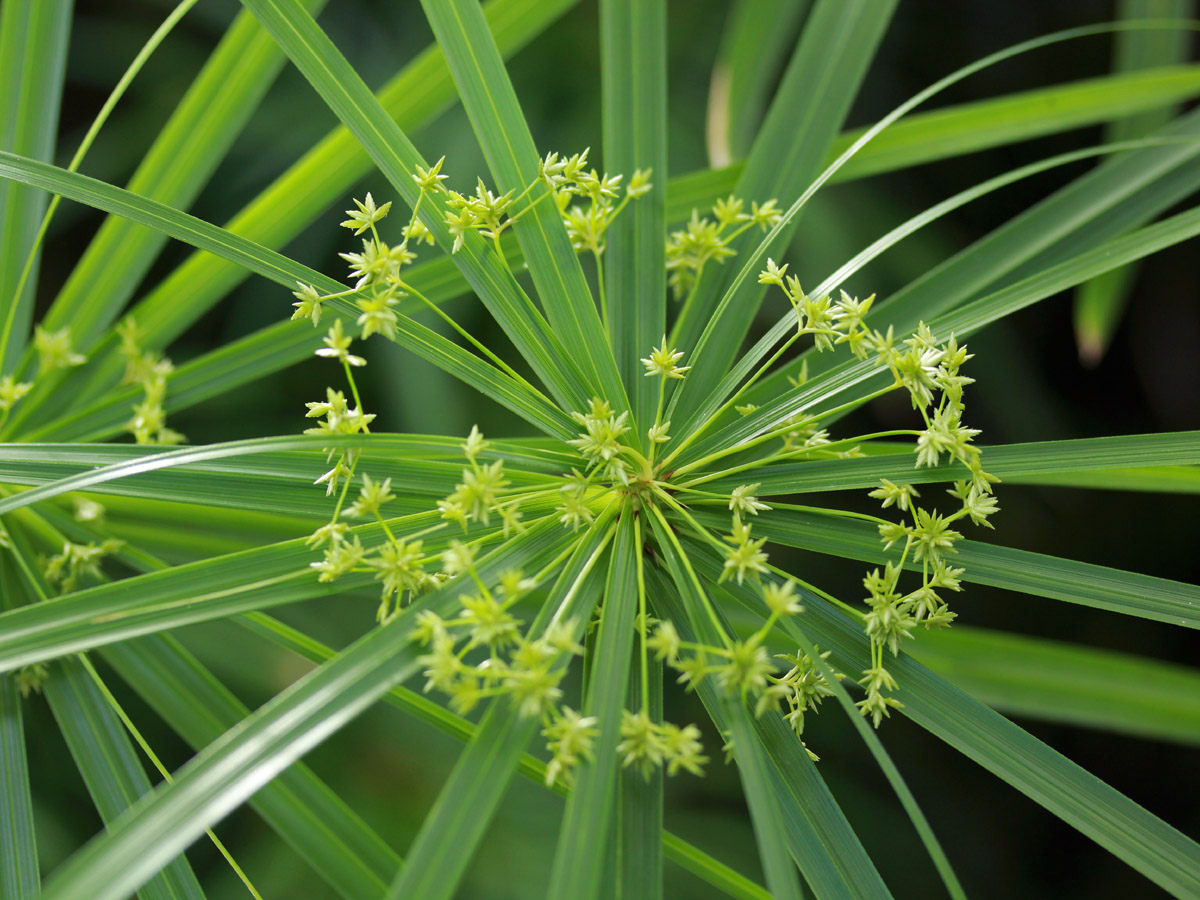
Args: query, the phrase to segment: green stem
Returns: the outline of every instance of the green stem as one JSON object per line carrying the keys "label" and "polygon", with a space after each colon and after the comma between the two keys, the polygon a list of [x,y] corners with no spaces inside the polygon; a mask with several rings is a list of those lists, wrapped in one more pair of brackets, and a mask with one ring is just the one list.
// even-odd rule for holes
{"label": "green stem", "polygon": [[[712,473],[681,483],[681,486],[693,486],[726,477],[744,471],[787,460],[801,457],[816,452],[830,452],[836,447],[863,443],[868,441],[886,437],[920,435],[919,431],[899,429],[848,438],[815,447],[804,447],[767,456],[727,469]],[[785,433],[794,426],[785,425],[763,435],[758,438],[725,451],[720,451],[686,466],[676,470],[676,474],[681,474],[734,453],[743,451]]]}
{"label": "green stem", "polygon": [[642,709],[647,712],[650,706],[648,648],[647,643],[647,608],[644,572],[644,556],[641,523],[640,517],[635,517],[634,522],[635,554],[640,624],[640,656]]}
{"label": "green stem", "polygon": [[399,285],[401,289],[415,297],[453,328],[456,332],[470,343],[504,372],[535,393],[541,398],[549,401],[544,394],[481,342],[468,332],[443,310],[419,291],[406,282],[400,281]]}
{"label": "green stem", "polygon": [[[699,578],[696,574],[687,555],[674,532],[673,528],[659,509],[655,505],[650,508],[659,521],[663,531],[678,554],[684,566],[711,621],[727,647],[731,644],[730,639],[723,626]],[[682,512],[682,508],[671,498],[665,492],[659,491],[660,495],[670,504]]]}

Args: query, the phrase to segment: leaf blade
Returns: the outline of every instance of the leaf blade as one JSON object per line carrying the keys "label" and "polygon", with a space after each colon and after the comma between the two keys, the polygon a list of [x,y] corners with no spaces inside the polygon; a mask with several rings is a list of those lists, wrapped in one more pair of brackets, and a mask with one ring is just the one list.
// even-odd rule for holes
{"label": "leaf blade", "polygon": [[[416,672],[418,649],[410,642],[409,631],[415,613],[425,608],[448,612],[465,586],[455,580],[404,609],[389,624],[371,632],[269,702],[207,748],[179,771],[173,784],[156,789],[139,807],[115,821],[111,828],[61,866],[46,884],[44,900],[121,900],[208,827],[218,821],[294,761],[339,729],[393,686]],[[515,565],[542,566],[562,550],[561,527],[531,529],[523,540],[478,562],[479,574],[486,579],[498,578],[501,570]]]}
{"label": "leaf blade", "polygon": [[[953,561],[967,569],[963,580],[1193,628],[1200,628],[1200,587],[1160,578],[965,539],[957,543],[958,552]],[[876,563],[899,560],[899,554],[883,550],[876,527],[868,523],[834,516],[818,516],[796,510],[775,509],[759,516],[755,523],[758,532],[786,545]],[[696,519],[715,528],[726,527],[727,517],[717,513],[697,512]]]}
{"label": "leaf blade", "polygon": [[613,545],[600,622],[596,655],[583,704],[583,714],[596,717],[597,732],[591,761],[582,762],[575,773],[574,788],[568,798],[548,884],[548,898],[570,896],[590,900],[598,895],[605,853],[596,850],[606,846],[614,803],[618,771],[617,745],[633,650],[632,637],[637,595],[634,553],[641,551],[634,541],[634,523],[626,511],[619,520]]}
{"label": "leaf blade", "polygon": [[[1200,846],[1095,776],[903,654],[889,659],[888,667],[901,686],[905,705],[901,712],[1108,850],[1163,888],[1181,897],[1200,892]],[[806,602],[805,625],[810,639],[833,651],[832,662],[843,671],[861,671],[869,662],[868,642],[860,624],[825,600],[814,596]],[[757,615],[758,597],[745,587],[726,582],[728,592]],[[708,566],[705,577],[717,578],[719,566]]]}
{"label": "leaf blade", "polygon": [[957,625],[946,632],[928,631],[918,636],[910,655],[967,693],[990,706],[1010,714],[1195,745],[1200,743],[1200,674],[1195,669],[1168,665],[1152,659],[1027,636]]}
{"label": "leaf blade", "polygon": [[[477,138],[500,192],[521,192],[538,180],[540,158],[501,58],[486,27],[476,0],[421,0],[426,16],[446,57]],[[609,401],[618,412],[630,408],[609,346],[595,338],[603,332],[594,301],[555,203],[532,205],[514,230],[546,316],[554,333],[560,335],[569,359],[580,361],[592,393]],[[536,187],[530,204],[544,196],[545,184]]]}
{"label": "leaf blade", "polygon": [[[13,0],[5,3],[0,22],[0,149],[44,160],[52,159],[55,142],[55,132],[61,100],[72,4],[69,0]],[[32,189],[13,184],[0,184],[0,370],[11,372],[25,345],[32,323],[37,280],[37,259],[19,296],[18,287],[47,200]]]}
{"label": "leaf blade", "polygon": [[645,378],[640,355],[649,352],[666,332],[666,272],[665,265],[667,169],[667,14],[664,0],[607,0],[601,3],[602,104],[605,166],[630,178],[638,169],[651,171],[651,189],[622,212],[608,228],[603,273],[607,284],[606,313],[614,356],[632,404],[634,422],[650,422],[656,400],[656,384]]}

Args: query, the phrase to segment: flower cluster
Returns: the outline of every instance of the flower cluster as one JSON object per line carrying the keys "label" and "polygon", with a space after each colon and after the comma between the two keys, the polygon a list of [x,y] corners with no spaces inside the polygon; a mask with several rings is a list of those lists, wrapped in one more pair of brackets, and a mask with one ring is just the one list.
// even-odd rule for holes
{"label": "flower cluster", "polygon": [[552,191],[573,246],[577,251],[588,251],[599,259],[605,248],[607,230],[631,199],[643,196],[651,190],[650,170],[636,170],[622,193],[620,186],[623,175],[600,174],[594,169],[586,169],[589,150],[585,149],[582,153],[562,158],[551,152],[539,163],[539,177]]}
{"label": "flower cluster", "polygon": [[779,654],[773,658],[765,647],[766,638],[780,619],[800,615],[803,611],[794,580],[763,583],[762,598],[768,612],[766,620],[756,632],[744,640],[728,640],[722,647],[683,640],[671,621],[658,621],[648,643],[659,658],[679,673],[678,681],[692,691],[708,678],[712,678],[719,689],[729,694],[753,700],[757,717],[786,707],[785,719],[798,737],[803,734],[805,712],[816,709],[824,697],[832,695],[833,691],[817,665],[800,649],[793,655]]}
{"label": "flower cluster", "polygon": [[721,264],[736,253],[729,245],[750,227],[756,226],[766,232],[780,221],[782,214],[775,199],[752,204],[748,213],[745,209],[745,201],[731,196],[717,202],[711,209],[712,216],[701,217],[695,209],[685,228],[674,232],[668,238],[666,250],[666,263],[669,273],[669,284],[677,300],[685,297],[697,285],[706,264],[711,261]]}
{"label": "flower cluster", "polygon": [[114,539],[110,539],[99,543],[92,542],[84,544],[65,542],[60,553],[42,561],[42,571],[48,583],[64,594],[73,592],[79,588],[80,582],[87,578],[98,581],[104,578],[101,568],[103,560],[120,549],[122,542]]}
{"label": "flower cluster", "polygon": [[506,502],[502,498],[509,484],[503,469],[503,460],[497,459],[489,464],[481,464],[477,458],[489,445],[474,425],[462,447],[470,466],[463,469],[462,480],[451,494],[439,502],[438,506],[443,518],[460,524],[465,531],[472,520],[488,526],[492,515],[498,515],[503,522],[504,536],[524,530],[519,496]]}
{"label": "flower cluster", "polygon": [[[550,755],[547,782],[565,780],[595,753],[598,720],[565,704],[564,679],[573,658],[582,654],[583,625],[559,610],[545,626],[523,622],[518,606],[554,568],[529,579],[514,569],[487,583],[474,562],[485,542],[516,535],[547,519],[597,538],[613,534],[615,510],[637,517],[639,532],[688,529],[718,551],[722,566],[716,581],[759,584],[765,611],[761,627],[747,638],[727,634],[706,590],[697,593],[716,629],[712,644],[683,640],[671,621],[652,618],[641,569],[656,551],[647,541],[638,569],[638,613],[634,638],[641,648],[642,703],[624,711],[614,742],[622,764],[648,775],[659,769],[700,773],[705,762],[699,728],[655,721],[647,697],[649,657],[672,668],[690,691],[703,683],[751,705],[757,715],[780,714],[802,742],[805,720],[842,679],[817,648],[772,656],[766,642],[780,621],[803,614],[797,580],[774,578],[762,530],[756,537],[752,521],[780,504],[763,502],[761,483],[744,483],[723,494],[698,489],[703,483],[782,460],[859,456],[865,443],[882,436],[915,435],[917,468],[952,460],[967,473],[950,492],[962,505],[950,515],[918,507],[915,487],[886,481],[870,495],[909,517],[900,523],[874,518],[886,549],[902,544],[897,558],[867,575],[864,627],[872,652],[859,708],[877,726],[896,705],[897,684],[884,664],[884,649],[896,654],[915,626],[944,626],[954,618],[942,595],[959,589],[963,571],[948,564],[960,533],[951,526],[963,517],[984,525],[997,508],[974,438],[979,432],[963,424],[963,365],[971,356],[952,337],[940,342],[924,324],[903,341],[866,324],[875,298],[808,296],[786,266],[769,260],[758,281],[783,291],[796,326],[768,364],[742,384],[708,423],[693,426],[681,443],[671,440],[668,398],[692,369],[666,336],[642,360],[646,375],[659,381],[654,423],[639,422],[604,396],[593,397],[583,411],[568,412],[580,431],[563,443],[576,457],[557,474],[540,473],[529,487],[474,426],[461,447],[467,463],[452,491],[436,503],[437,524],[406,534],[382,512],[395,498],[392,481],[360,472],[361,451],[352,446],[328,450],[332,468],[316,479],[336,501],[331,518],[308,539],[324,553],[311,567],[322,582],[368,572],[381,584],[380,622],[390,621],[409,598],[454,579],[461,588],[458,611],[447,619],[429,610],[420,613],[411,637],[422,645],[427,690],[444,692],[453,708],[464,714],[486,699],[509,698],[522,716],[539,718]],[[621,193],[622,178],[588,170],[586,152],[570,157],[549,154],[526,189],[496,195],[480,180],[471,196],[444,187],[441,161],[412,175],[421,190],[400,245],[382,242],[376,227],[392,208],[366,195],[342,224],[364,238],[363,252],[345,254],[354,288],[329,296],[301,284],[293,317],[320,322],[325,301],[353,294],[362,336],[393,334],[399,297],[416,295],[401,274],[416,255],[409,247],[433,238],[417,216],[423,204],[434,203],[460,250],[469,231],[478,231],[506,264],[499,237],[542,199],[553,196],[576,249],[596,256],[603,309],[603,233],[627,203],[649,190],[648,173],[636,172]],[[749,415],[756,407],[742,398],[771,363],[808,335],[819,352],[845,345],[853,355],[891,373],[890,390],[906,390],[925,428],[838,440],[827,431],[829,413],[800,412],[762,434],[694,461],[675,462],[693,439],[728,409]],[[727,260],[734,240],[752,226],[767,230],[782,218],[774,201],[750,206],[730,197],[671,237],[668,255],[671,284],[677,295],[693,290],[707,262]],[[334,320],[316,354],[340,363],[350,390],[327,389],[325,400],[307,404],[312,434],[349,437],[369,434],[375,416],[363,410],[353,374],[365,364],[340,318]],[[690,512],[692,503],[726,505],[732,521],[726,537],[711,534]],[[385,540],[370,548],[344,519],[374,519]],[[426,535],[456,524],[462,539],[429,543]],[[900,588],[905,568],[918,569],[920,582]],[[713,466],[734,453],[742,457],[732,470]],[[808,376],[803,366],[790,383],[798,390]],[[779,449],[753,450],[772,440],[783,440]]]}
{"label": "flower cluster", "polygon": [[0,414],[6,415],[33,387],[32,382],[17,382],[12,375],[4,375],[0,380]]}
{"label": "flower cluster", "polygon": [[85,364],[87,357],[72,350],[72,342],[69,327],[54,331],[50,331],[39,325],[35,327],[33,344],[39,360],[39,374],[45,374],[56,369],[76,367]]}
{"label": "flower cluster", "polygon": [[170,360],[153,351],[143,350],[139,343],[140,330],[134,318],[128,318],[116,327],[120,340],[119,352],[127,365],[122,384],[137,385],[143,390],[143,401],[134,405],[134,418],[125,426],[139,444],[175,445],[184,442],[184,436],[166,426],[164,404],[168,377],[174,370]]}
{"label": "flower cluster", "polygon": [[[979,431],[963,424],[963,389],[974,380],[961,374],[961,367],[972,357],[952,334],[944,343],[922,322],[911,336],[898,343],[891,328],[885,333],[870,328],[865,321],[875,296],[860,301],[843,291],[836,303],[826,294],[815,300],[804,293],[798,279],[787,274],[788,266],[769,261],[758,282],[780,287],[791,305],[797,321],[797,335],[813,334],[817,350],[827,350],[844,343],[856,357],[886,367],[893,377],[892,388],[906,390],[925,427],[916,433],[916,467],[937,466],[944,455],[965,467],[968,476],[948,492],[962,503],[957,512],[946,515],[914,505],[919,492],[911,485],[898,485],[884,478],[870,496],[911,516],[908,522],[879,521],[879,534],[886,550],[903,541],[901,558],[869,573],[863,581],[867,591],[865,629],[871,641],[872,661],[862,680],[867,696],[858,706],[876,724],[901,702],[887,695],[898,687],[884,665],[883,648],[898,654],[902,640],[918,625],[944,628],[955,618],[940,592],[959,591],[963,569],[950,566],[946,561],[962,534],[949,526],[965,517],[977,525],[992,527],[986,519],[1000,509],[991,490],[998,478],[983,471],[980,450],[971,443]],[[804,419],[802,429],[784,430],[784,456],[795,458],[833,446],[824,430],[815,430],[817,422]],[[900,576],[908,559],[921,567],[921,585],[909,591],[899,589]],[[752,567],[753,555],[741,566]]]}

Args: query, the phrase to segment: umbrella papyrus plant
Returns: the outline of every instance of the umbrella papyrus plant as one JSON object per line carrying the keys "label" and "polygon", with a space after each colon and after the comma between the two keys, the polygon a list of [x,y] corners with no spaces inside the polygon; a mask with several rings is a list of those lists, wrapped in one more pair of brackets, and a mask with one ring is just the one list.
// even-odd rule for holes
{"label": "umbrella papyrus plant", "polygon": [[[768,36],[740,4],[715,77],[709,143],[734,165],[674,178],[667,165],[666,3],[600,0],[603,147],[536,147],[503,61],[571,4],[546,0],[425,0],[436,44],[373,94],[314,19],[321,2],[249,0],[124,189],[77,173],[95,129],[67,167],[51,165],[70,2],[7,0],[2,17],[3,56],[0,263],[0,510],[4,538],[0,624],[0,898],[203,897],[183,851],[247,802],[341,897],[453,898],[517,773],[566,797],[545,897],[661,897],[665,859],[734,897],[892,897],[823,777],[811,715],[847,715],[891,785],[949,895],[968,893],[885,747],[889,719],[905,715],[1177,897],[1200,897],[1200,850],[1193,841],[920,662],[920,632],[938,631],[943,654],[993,654],[1073,672],[1080,695],[1119,676],[1131,688],[1089,719],[1061,685],[1040,694],[1043,714],[1194,743],[1200,730],[1194,671],[959,628],[953,600],[974,582],[1190,629],[1200,624],[1200,591],[1190,585],[1004,547],[999,495],[1022,481],[1195,491],[1196,432],[988,446],[971,422],[971,335],[1012,313],[1082,284],[1091,309],[1120,304],[1123,293],[1093,280],[1200,233],[1200,211],[1178,207],[1200,184],[1200,119],[1191,114],[1118,130],[1109,143],[1048,158],[979,182],[887,232],[832,273],[798,271],[789,249],[802,214],[825,185],[1029,137],[1167,108],[1200,92],[1200,70],[1169,64],[926,113],[911,110],[980,69],[1066,42],[1111,36],[1133,48],[1190,23],[1137,18],[1034,38],[951,73],[866,130],[840,133],[896,4],[839,0],[791,4],[806,19],[794,48]],[[300,761],[305,754],[381,700],[462,740],[462,752],[402,858]],[[221,228],[186,213],[279,69],[292,63],[342,124]],[[528,425],[515,435],[397,435],[363,400],[374,348],[390,340],[475,389]],[[855,296],[847,283],[866,264],[938,219],[1005,186],[1086,159],[1093,169],[890,296]],[[107,829],[41,881],[21,703],[44,692]],[[329,386],[296,414],[296,434],[208,444],[170,428],[170,415],[315,355],[325,359]],[[664,781],[735,765],[762,864],[746,875],[663,829]],[[318,664],[252,713],[169,631],[202,621],[244,630]],[[279,322],[174,367],[169,345],[248,276],[264,279]],[[110,214],[43,315],[34,314],[48,193]],[[379,605],[357,640],[338,652],[264,610],[371,591]],[[105,680],[118,677],[198,752],[153,789],[138,754],[158,759]],[[426,160],[408,136],[457,97],[468,116],[488,171],[457,171],[452,153]],[[277,251],[312,220],[342,223],[350,280],[342,282]],[[852,597],[828,593],[820,570],[788,571],[785,547],[860,561],[863,590]],[[851,413],[890,393],[904,398],[905,426],[857,434]],[[142,283],[167,237],[197,250],[152,287]],[[443,307],[465,294],[499,329],[474,333]],[[806,503],[805,495],[837,491],[878,501],[872,513]],[[663,696],[694,691],[707,718],[670,722]],[[191,3],[185,1],[133,62],[113,102]],[[326,212],[368,173],[373,188],[336,219]],[[767,90],[772,59],[787,63],[773,96]],[[161,559],[192,541],[191,562]],[[121,523],[151,519],[134,538]]]}

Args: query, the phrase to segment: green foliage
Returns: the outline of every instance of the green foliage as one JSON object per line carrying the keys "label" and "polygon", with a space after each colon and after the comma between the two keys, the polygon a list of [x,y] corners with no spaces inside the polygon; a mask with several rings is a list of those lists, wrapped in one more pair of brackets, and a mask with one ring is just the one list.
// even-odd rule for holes
{"label": "green foliage", "polygon": [[[0,48],[33,34],[34,66],[2,68],[0,165],[7,216],[0,231],[0,589],[0,900],[35,896],[40,848],[32,810],[24,703],[44,691],[107,830],[46,878],[48,900],[204,895],[182,852],[207,832],[252,896],[256,888],[210,829],[246,802],[344,898],[456,896],[517,772],[567,798],[545,889],[549,898],[662,897],[665,858],[732,898],[889,898],[890,891],[822,775],[820,715],[845,713],[889,783],[950,897],[965,897],[962,883],[882,740],[889,716],[905,716],[998,776],[1176,897],[1200,897],[1200,846],[989,708],[1196,744],[1196,672],[1132,657],[956,626],[950,599],[978,583],[1186,627],[1199,628],[1197,587],[966,538],[1005,533],[997,493],[1019,482],[1195,492],[1200,432],[987,446],[966,410],[975,379],[966,337],[1036,303],[1200,234],[1200,208],[1147,224],[1194,188],[1198,118],[1161,112],[1200,89],[1193,66],[1132,73],[900,119],[919,103],[992,63],[1068,40],[1117,32],[1124,41],[1186,26],[1136,19],[1036,38],[951,73],[866,131],[839,134],[896,3],[815,1],[792,53],[739,3],[713,80],[709,141],[724,163],[744,154],[745,166],[672,179],[666,165],[666,3],[600,0],[605,159],[536,145],[503,61],[567,5],[526,0],[424,0],[436,44],[376,96],[313,18],[321,2],[249,0],[126,190],[75,171],[114,103],[191,3],[186,1],[144,47],[67,169],[49,164],[65,25],[54,4],[6,2]],[[1047,159],[989,179],[902,223],[807,292],[790,242],[799,214],[827,183],[1096,121],[1110,90],[1119,103],[1116,142]],[[381,700],[466,744],[403,858],[299,759]],[[343,125],[223,229],[184,213],[287,59]],[[843,285],[871,259],[962,205],[1011,183],[1088,157],[1112,159],[891,296],[854,296]],[[536,437],[390,435],[379,390],[407,390],[374,374],[389,342],[412,352],[518,416]],[[189,445],[167,417],[314,355],[329,374],[292,435]],[[662,828],[668,781],[708,773],[735,764],[761,863],[763,886]],[[199,622],[292,649],[316,666],[252,713],[168,631]],[[111,214],[40,323],[31,318],[43,221],[41,190]],[[279,323],[175,367],[167,347],[248,272],[269,280]],[[489,172],[424,159],[409,134],[447,104],[456,89]],[[91,658],[102,657],[198,754],[169,775]],[[313,600],[324,616],[367,594],[377,613],[341,651],[262,612]],[[274,250],[313,221],[349,230],[348,286]],[[788,547],[848,558],[863,567],[861,594],[835,597],[820,570],[790,571]],[[140,301],[126,305],[167,236],[201,250]],[[848,416],[890,394],[905,423],[865,432]],[[885,514],[792,502],[815,491],[854,491]],[[343,215],[321,214],[369,165],[380,174]],[[473,293],[498,330],[471,325],[447,300]],[[708,720],[672,721],[672,698],[692,694]],[[764,303],[779,307],[773,326],[755,331]],[[152,788],[133,744],[164,776]],[[797,23],[807,4],[791,3],[780,21]],[[201,102],[221,84],[224,106]]]}

